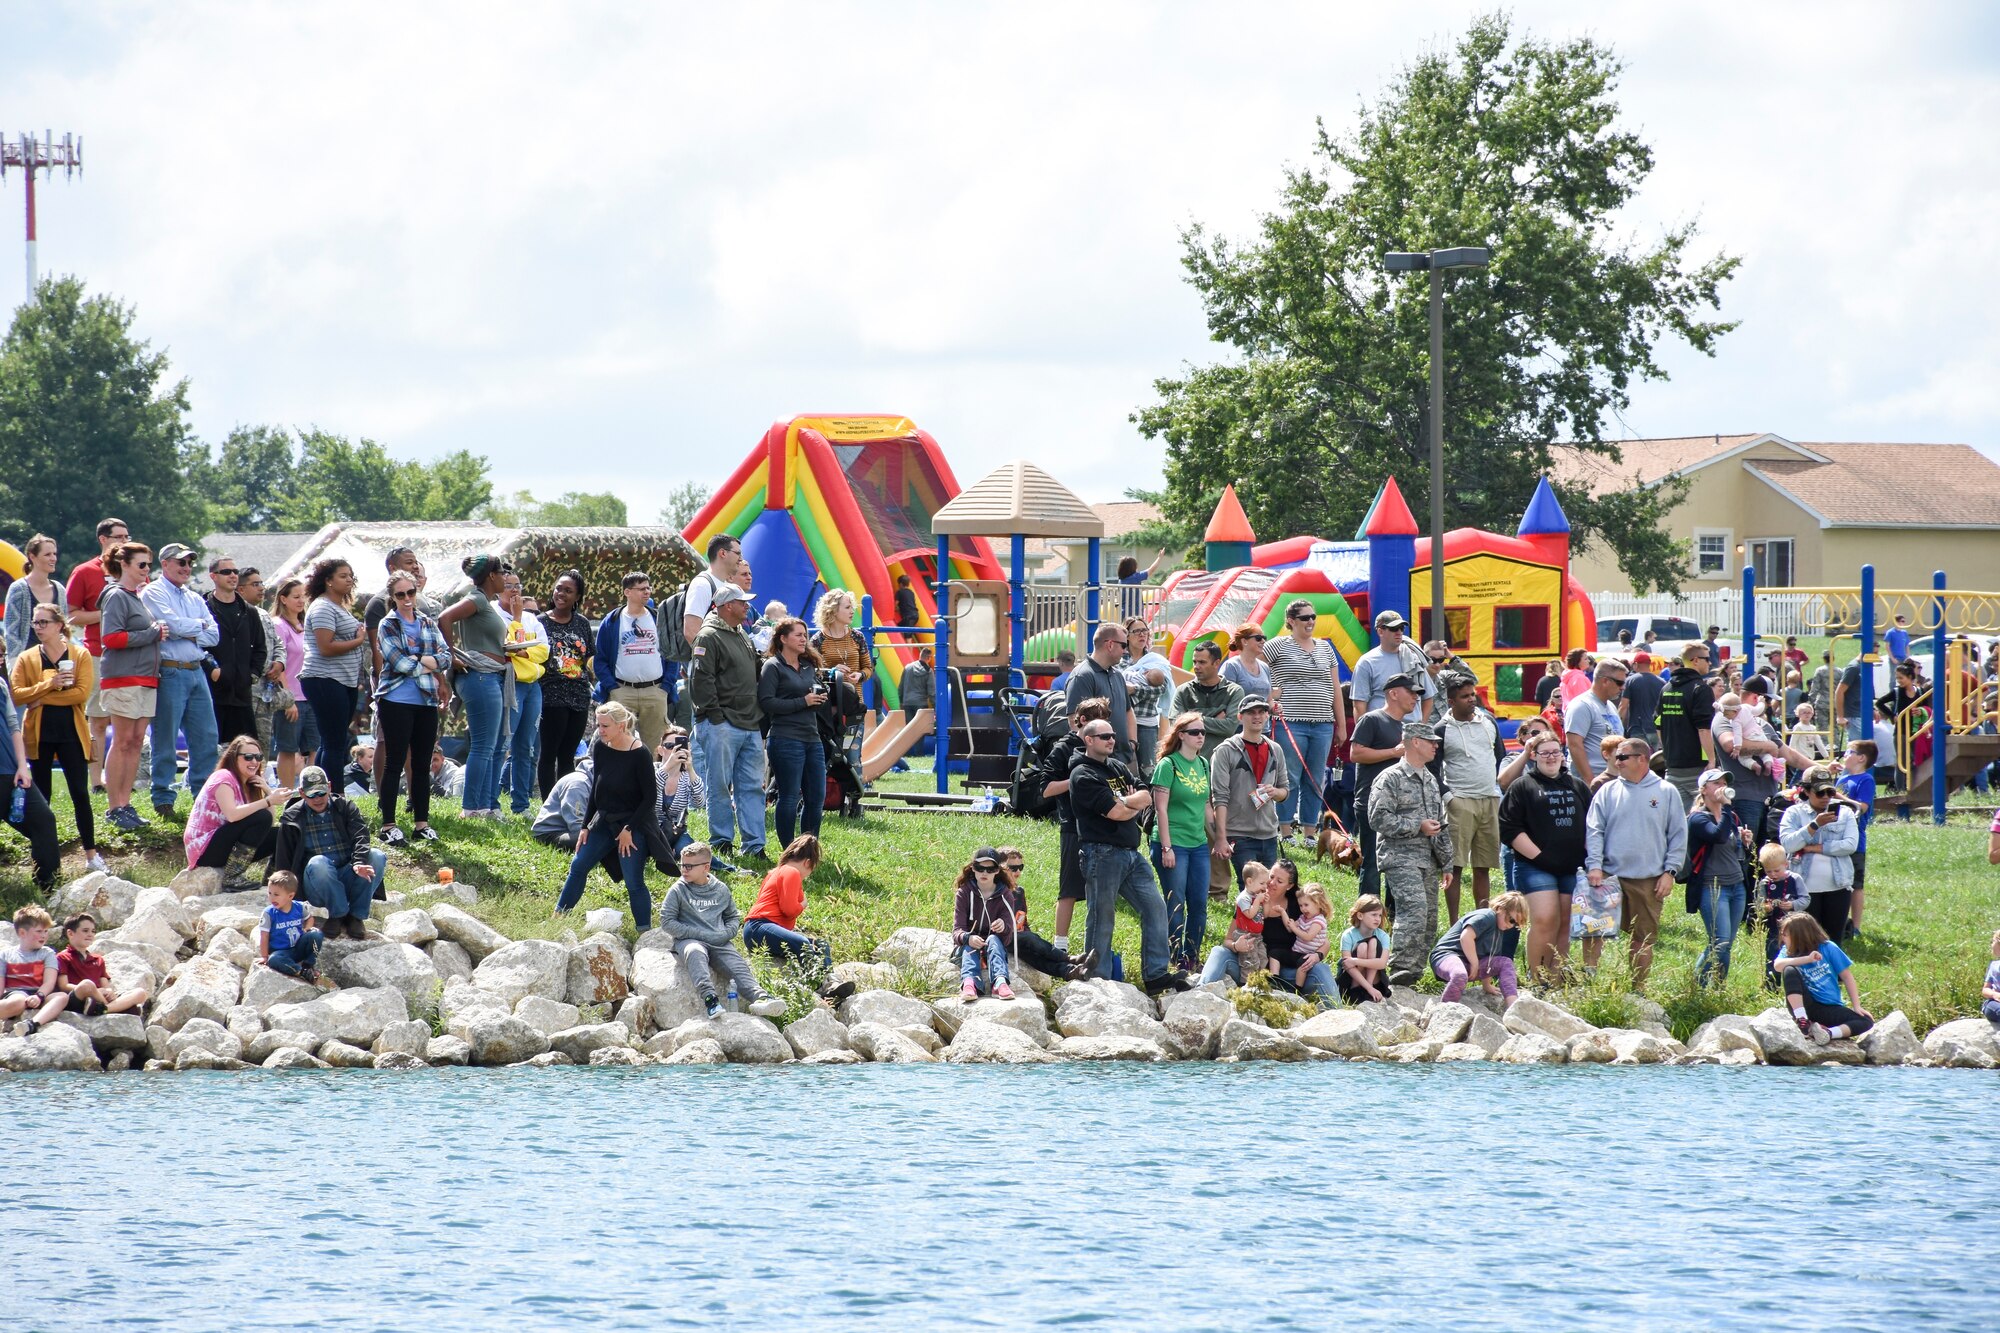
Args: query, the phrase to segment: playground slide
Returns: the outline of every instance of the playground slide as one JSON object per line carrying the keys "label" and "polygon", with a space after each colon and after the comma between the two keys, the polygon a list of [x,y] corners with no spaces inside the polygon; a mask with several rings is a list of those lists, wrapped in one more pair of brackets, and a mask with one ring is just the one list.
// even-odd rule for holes
{"label": "playground slide", "polygon": [[871,782],[888,772],[893,765],[922,740],[933,734],[935,723],[935,711],[927,708],[920,710],[898,730],[884,726],[878,729],[876,734],[891,733],[871,754],[864,755],[862,778],[866,782]]}

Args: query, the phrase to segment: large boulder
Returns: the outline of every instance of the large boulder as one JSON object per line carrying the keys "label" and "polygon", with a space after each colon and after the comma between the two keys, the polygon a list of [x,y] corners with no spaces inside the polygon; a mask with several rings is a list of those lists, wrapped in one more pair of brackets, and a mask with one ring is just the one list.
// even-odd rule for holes
{"label": "large boulder", "polygon": [[705,1008],[677,955],[673,953],[671,937],[662,931],[653,930],[640,937],[633,952],[629,983],[633,992],[644,998],[649,1004],[653,1024],[661,1031],[668,1031],[691,1019],[705,1017]]}
{"label": "large boulder", "polygon": [[582,1021],[579,1006],[531,994],[522,997],[514,1008],[514,1015],[548,1035],[576,1026]]}
{"label": "large boulder", "polygon": [[473,982],[482,988],[503,996],[510,1005],[531,994],[562,1002],[568,991],[569,953],[562,944],[549,940],[530,939],[513,942],[491,952],[481,959],[474,969]]}
{"label": "large boulder", "polygon": [[118,1051],[146,1051],[149,1046],[143,1021],[137,1013],[126,1012],[85,1018],[69,1013],[60,1014],[56,1021],[81,1031],[90,1039],[93,1047],[100,1056],[107,1057]]}
{"label": "large boulder", "polygon": [[[1163,1002],[1161,1021],[1175,1049],[1189,1059],[1213,1059],[1218,1052],[1221,1029],[1236,1016],[1234,1007],[1227,999],[1209,990],[1200,988],[1168,995]],[[1099,1036],[1123,1036],[1142,1041],[1150,1039],[1132,1034],[1100,1033]]]}
{"label": "large boulder", "polygon": [[644,996],[628,995],[613,1015],[614,1020],[622,1023],[638,1038],[649,1036],[657,1029],[652,1020],[652,1006]]}
{"label": "large boulder", "polygon": [[1676,1053],[1666,1043],[1649,1032],[1633,1029],[1602,1029],[1611,1040],[1615,1053],[1615,1064],[1653,1064],[1663,1062]]}
{"label": "large boulder", "polygon": [[426,1061],[419,1055],[402,1051],[391,1051],[377,1054],[373,1057],[373,1068],[380,1070],[399,1070],[403,1071],[425,1069],[429,1067]]}
{"label": "large boulder", "polygon": [[834,964],[828,974],[830,983],[852,983],[857,990],[892,989],[900,982],[899,970],[890,964],[857,960],[849,960]]}
{"label": "large boulder", "polygon": [[176,896],[184,901],[219,895],[223,892],[225,878],[222,869],[211,867],[191,867],[176,874],[169,886]]}
{"label": "large boulder", "polygon": [[1906,1015],[1899,1009],[1888,1014],[1861,1036],[1858,1043],[1869,1065],[1898,1065],[1923,1055],[1923,1050]]}
{"label": "large boulder", "polygon": [[424,905],[435,914],[436,907],[449,904],[462,908],[474,907],[479,901],[479,891],[472,885],[456,879],[452,881],[438,881],[419,885],[404,892],[404,899],[407,903]]}
{"label": "large boulder", "polygon": [[448,1030],[455,1030],[475,1011],[489,1011],[503,1015],[511,1015],[512,1008],[503,997],[478,987],[469,980],[452,980],[445,984],[439,999],[440,1014]]}
{"label": "large boulder", "polygon": [[862,1021],[848,1026],[849,1047],[875,1063],[918,1063],[935,1062],[935,1057],[908,1037],[878,1022]]}
{"label": "large boulder", "polygon": [[182,1052],[170,1065],[176,1071],[198,1070],[237,1071],[256,1067],[240,1059],[200,1049],[190,1049]]}
{"label": "large boulder", "polygon": [[471,1045],[461,1038],[447,1034],[430,1038],[425,1047],[424,1058],[431,1066],[466,1065],[471,1061]]}
{"label": "large boulder", "polygon": [[835,1050],[844,1051],[848,1049],[848,1029],[827,1009],[816,1006],[802,1017],[785,1026],[783,1032],[796,1057],[805,1059],[825,1051]]}
{"label": "large boulder", "polygon": [[1420,1033],[1426,1039],[1436,1040],[1448,1045],[1462,1040],[1472,1024],[1475,1011],[1461,1003],[1439,1003],[1432,1006],[1426,1013]]}
{"label": "large boulder", "polygon": [[2000,1062],[2000,1036],[1991,1022],[1982,1017],[1949,1021],[1932,1030],[1923,1040],[1923,1051],[1928,1057],[1942,1064],[1984,1068],[1994,1067],[1991,1062]]}
{"label": "large boulder", "polygon": [[135,919],[141,915],[156,914],[185,942],[196,938],[196,920],[187,913],[180,899],[167,887],[143,888],[136,899],[132,915]]}
{"label": "large boulder", "polygon": [[244,1043],[220,1024],[204,1018],[193,1018],[174,1033],[167,1045],[167,1058],[177,1060],[184,1051],[199,1050],[232,1059],[241,1058],[244,1051]]}
{"label": "large boulder", "polygon": [[1618,1059],[1618,1052],[1610,1032],[1601,1030],[1584,1033],[1571,1038],[1566,1044],[1567,1062],[1573,1064],[1612,1064]]}
{"label": "large boulder", "polygon": [[421,948],[409,943],[385,942],[379,946],[348,955],[338,961],[330,975],[341,987],[392,988],[412,1000],[427,1000],[441,987],[441,981],[429,958]]}
{"label": "large boulder", "polygon": [[1738,1014],[1723,1014],[1703,1024],[1693,1033],[1687,1051],[1695,1056],[1718,1057],[1732,1051],[1748,1051],[1758,1063],[1763,1061],[1763,1049],[1750,1017]]}
{"label": "large boulder", "polygon": [[99,1071],[103,1066],[89,1036],[79,1029],[53,1022],[28,1037],[0,1037],[0,1069],[18,1073],[49,1071]]}
{"label": "large boulder", "polygon": [[1090,978],[1085,980],[1064,983],[1055,996],[1059,1009],[1064,999],[1072,995],[1092,994],[1103,1000],[1119,1005],[1147,1017],[1159,1018],[1159,1009],[1154,1000],[1133,984],[1102,978]]}
{"label": "large boulder", "polygon": [[100,957],[105,964],[107,981],[118,993],[141,988],[150,996],[157,997],[161,988],[161,979],[175,962],[169,958],[165,969],[157,969],[154,964],[137,950],[121,948],[102,949],[94,945],[91,953]]}
{"label": "large boulder", "polygon": [[167,985],[152,1006],[151,1023],[175,1032],[193,1018],[206,1018],[221,1024],[241,997],[242,975],[237,969],[222,961],[206,957],[197,957],[175,967]]}
{"label": "large boulder", "polygon": [[549,1038],[522,1019],[488,1010],[480,1010],[473,1013],[461,1034],[470,1048],[471,1063],[484,1066],[517,1065],[549,1051]]}
{"label": "large boulder", "polygon": [[106,949],[124,946],[144,946],[152,950],[160,951],[169,957],[176,955],[184,940],[165,913],[155,910],[131,915],[120,928],[102,932],[96,943]]}
{"label": "large boulder", "polygon": [[339,1040],[330,1040],[321,1045],[317,1053],[319,1058],[327,1064],[335,1068],[365,1069],[374,1067],[375,1056],[369,1051]]}
{"label": "large boulder", "polygon": [[920,927],[901,927],[874,948],[873,956],[878,962],[887,963],[926,985],[951,985],[957,980],[958,969],[952,960],[954,945],[950,932]]}
{"label": "large boulder", "polygon": [[409,1019],[408,1005],[402,993],[391,988],[334,990],[304,1004],[275,1004],[263,1015],[269,1028],[311,1032],[323,1040],[337,1039],[358,1046],[370,1046],[388,1024]]}
{"label": "large boulder", "polygon": [[233,931],[222,931],[214,935],[206,948],[202,951],[204,956],[218,959],[246,974],[259,964],[259,956],[245,937]]}
{"label": "large boulder", "polygon": [[1500,1019],[1483,1012],[1475,1012],[1473,1020],[1459,1041],[1480,1047],[1485,1058],[1491,1058],[1511,1035]]}
{"label": "large boulder", "polygon": [[1817,1061],[1817,1048],[1800,1030],[1790,1012],[1786,1008],[1778,1007],[1765,1010],[1752,1019],[1752,1030],[1757,1038],[1766,1063],[1774,1065],[1801,1066]]}
{"label": "large boulder", "polygon": [[663,1057],[662,1063],[675,1065],[722,1064],[728,1062],[728,1057],[721,1044],[712,1037],[696,1037]]}
{"label": "large boulder", "polygon": [[315,1055],[311,1049],[303,1047],[287,1046],[272,1051],[264,1060],[258,1062],[264,1069],[279,1070],[306,1069],[326,1069],[332,1067]]}
{"label": "large boulder", "polygon": [[851,1050],[827,1050],[797,1062],[806,1065],[846,1065],[867,1063],[866,1058]]}
{"label": "large boulder", "polygon": [[1592,1030],[1591,1025],[1553,1004],[1533,995],[1521,994],[1508,1010],[1504,1022],[1507,1029],[1515,1034],[1532,1033],[1539,1034],[1560,1043]]}
{"label": "large boulder", "polygon": [[931,1002],[936,1030],[953,1038],[965,1023],[974,1020],[993,1022],[1016,1029],[1040,1046],[1049,1046],[1051,1039],[1045,1007],[1037,997],[1021,996],[1008,1000],[989,997],[968,1001],[955,996]]}
{"label": "large boulder", "polygon": [[574,1026],[560,1030],[549,1036],[550,1049],[562,1051],[578,1064],[594,1063],[594,1053],[610,1049],[626,1049],[632,1045],[632,1034],[623,1024],[615,1021],[611,1022]]}
{"label": "large boulder", "polygon": [[864,990],[850,996],[840,1004],[839,1018],[851,1028],[860,1023],[870,1023],[892,1028],[911,1026],[935,1026],[936,1016],[930,1003],[889,990]]}
{"label": "large boulder", "polygon": [[600,931],[588,936],[569,951],[567,994],[567,1002],[578,1005],[605,1004],[616,1006],[629,995],[632,958],[622,939],[614,932]]}
{"label": "large boulder", "polygon": [[932,1055],[942,1057],[946,1044],[933,1027],[926,1025],[905,1025],[895,1030],[913,1041]]}
{"label": "large boulder", "polygon": [[728,1060],[733,1063],[761,1064],[782,1063],[793,1059],[793,1049],[780,1030],[768,1020],[748,1015],[725,1011],[712,1018],[691,1020],[678,1026],[672,1034],[676,1051],[694,1041],[705,1039],[713,1040],[722,1047]]}
{"label": "large boulder", "polygon": [[295,1029],[268,1029],[255,1037],[247,1046],[244,1057],[252,1063],[267,1066],[271,1056],[280,1050],[295,1049],[311,1054],[326,1040],[311,1032]]}
{"label": "large boulder", "polygon": [[230,1010],[224,1022],[225,1028],[235,1035],[246,1045],[265,1030],[265,1025],[259,1012],[250,1005],[239,1003]]}
{"label": "large boulder", "polygon": [[1418,1039],[1422,1031],[1410,1013],[1397,1003],[1380,1001],[1367,1001],[1355,1007],[1355,1012],[1361,1014],[1368,1023],[1378,1047],[1402,1044]]}
{"label": "large boulder", "polygon": [[1279,1032],[1261,1024],[1239,1018],[1230,1020],[1221,1031],[1218,1044],[1218,1059],[1243,1062],[1261,1060],[1288,1062],[1306,1061],[1313,1058],[1313,1049],[1289,1032]]}
{"label": "large boulder", "polygon": [[648,1062],[638,1051],[628,1047],[603,1047],[591,1052],[587,1062],[591,1066],[605,1066],[609,1065],[630,1066],[642,1065]]}
{"label": "large boulder", "polygon": [[[1539,1031],[1518,1032],[1502,1045],[1492,1058],[1500,1063],[1519,1064],[1564,1064],[1568,1058],[1566,1046]],[[1573,1037],[1587,1035],[1587,1024],[1585,1033],[1572,1033]]]}
{"label": "large boulder", "polygon": [[1353,1009],[1329,1009],[1314,1015],[1295,1025],[1289,1030],[1292,1037],[1315,1049],[1354,1059],[1373,1058],[1380,1054],[1374,1025],[1370,1023],[1367,1016]]}
{"label": "large boulder", "polygon": [[1056,1059],[1035,1040],[1015,1027],[1001,1024],[982,1017],[973,1017],[961,1025],[945,1055],[947,1061],[953,1063],[998,1063],[1013,1064],[1050,1062]]}
{"label": "large boulder", "polygon": [[476,963],[508,945],[506,936],[456,905],[448,903],[439,903],[427,909],[438,937],[460,945]]}
{"label": "large boulder", "polygon": [[416,1019],[387,1024],[371,1045],[372,1052],[377,1056],[394,1052],[420,1056],[424,1053],[432,1034],[428,1024]]}
{"label": "large boulder", "polygon": [[406,908],[389,914],[383,923],[382,932],[385,938],[391,941],[418,946],[424,946],[438,939],[438,932],[429,913],[420,908]]}
{"label": "large boulder", "polygon": [[1088,1037],[1068,1037],[1060,1039],[1057,1050],[1062,1059],[1098,1062],[1164,1062],[1173,1058],[1168,1051],[1156,1043],[1139,1038],[1112,1035]]}
{"label": "large boulder", "polygon": [[1434,1063],[1481,1062],[1489,1059],[1489,1053],[1481,1046],[1471,1042],[1461,1041],[1448,1044],[1439,1050],[1434,1058]]}
{"label": "large boulder", "polygon": [[1447,1045],[1435,1039],[1421,1038],[1383,1049],[1382,1056],[1399,1063],[1433,1063],[1442,1053]]}
{"label": "large boulder", "polygon": [[285,975],[261,964],[248,970],[242,990],[241,1003],[251,1006],[261,1014],[269,1010],[273,1005],[307,1003],[321,995],[318,988],[298,978]]}
{"label": "large boulder", "polygon": [[104,872],[92,872],[59,888],[48,904],[48,911],[57,922],[79,912],[87,912],[95,919],[101,932],[118,929],[133,913],[142,886]]}
{"label": "large boulder", "polygon": [[470,979],[473,975],[474,965],[471,957],[463,947],[453,942],[439,939],[426,946],[426,951],[440,979],[447,982],[454,978]]}

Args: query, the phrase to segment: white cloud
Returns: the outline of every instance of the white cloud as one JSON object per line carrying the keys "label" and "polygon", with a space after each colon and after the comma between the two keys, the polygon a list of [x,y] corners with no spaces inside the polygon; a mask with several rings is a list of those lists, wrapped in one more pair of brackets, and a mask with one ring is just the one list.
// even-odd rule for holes
{"label": "white cloud", "polygon": [[[1029,456],[1096,498],[1157,477],[1159,452],[1126,422],[1156,376],[1217,357],[1178,262],[1178,230],[1192,219],[1239,236],[1275,198],[1283,167],[1307,159],[1316,114],[1338,130],[1422,47],[1452,38],[1476,5],[1374,11],[1309,4],[1231,8],[1127,3],[1096,6],[866,4],[728,8],[516,5],[127,7],[55,11],[0,51],[0,121],[55,125],[87,136],[88,174],[43,191],[43,262],[136,303],[142,327],[192,380],[198,429],[213,439],[241,420],[320,424],[420,456],[462,446],[491,455],[502,488],[619,488],[646,515],[679,479],[721,477],[771,420],[827,408],[905,411],[939,436],[966,480],[1009,455]],[[1516,23],[1549,37],[1591,30],[1626,58],[1622,102],[1657,150],[1658,170],[1627,222],[1636,237],[1699,214],[1707,244],[1745,255],[1724,314],[1745,321],[1713,360],[1669,352],[1670,384],[1641,386],[1627,420],[1645,434],[1770,428],[1798,438],[2000,439],[1989,256],[2000,233],[1996,20],[1979,6],[1717,5],[1688,7],[1521,6]]]}

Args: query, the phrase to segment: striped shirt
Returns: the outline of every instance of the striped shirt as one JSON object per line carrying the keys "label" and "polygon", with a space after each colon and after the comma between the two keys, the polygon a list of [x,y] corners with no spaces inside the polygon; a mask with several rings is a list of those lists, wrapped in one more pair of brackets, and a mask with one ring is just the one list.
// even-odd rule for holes
{"label": "striped shirt", "polygon": [[1337,659],[1331,643],[1316,639],[1304,647],[1287,635],[1272,639],[1265,646],[1265,656],[1273,684],[1281,689],[1281,703],[1285,716],[1292,721],[1309,723],[1334,721],[1332,673]]}

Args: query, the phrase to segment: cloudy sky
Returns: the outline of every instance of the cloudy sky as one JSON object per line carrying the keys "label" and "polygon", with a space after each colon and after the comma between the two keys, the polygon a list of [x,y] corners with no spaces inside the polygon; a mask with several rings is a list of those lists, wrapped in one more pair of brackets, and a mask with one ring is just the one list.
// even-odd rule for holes
{"label": "cloudy sky", "polygon": [[[1011,456],[1037,460],[1094,500],[1158,478],[1160,453],[1126,422],[1157,376],[1216,356],[1178,262],[1178,231],[1192,220],[1239,235],[1274,201],[1282,167],[1307,159],[1318,115],[1338,129],[1413,55],[1462,31],[1470,5],[878,4],[8,5],[0,51],[0,127],[82,133],[87,174],[41,192],[42,264],[137,304],[140,327],[191,380],[197,430],[217,440],[235,423],[315,424],[420,457],[463,446],[490,455],[501,490],[617,489],[644,520],[679,480],[718,481],[771,421],[814,410],[905,412],[938,435],[964,482]],[[1744,322],[1715,359],[1670,356],[1671,383],[1640,387],[1624,422],[1638,436],[1771,429],[1796,439],[1967,441],[1999,454],[2000,8],[1988,5],[1734,3],[1701,5],[1519,4],[1516,25],[1550,37],[1592,32],[1629,62],[1621,100],[1656,149],[1659,167],[1625,224],[1635,238],[1698,216],[1707,243],[1744,256],[1724,312]],[[0,202],[0,299],[19,299],[20,180],[9,174]]]}

